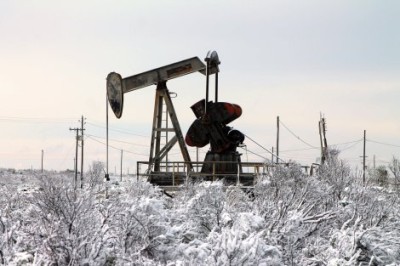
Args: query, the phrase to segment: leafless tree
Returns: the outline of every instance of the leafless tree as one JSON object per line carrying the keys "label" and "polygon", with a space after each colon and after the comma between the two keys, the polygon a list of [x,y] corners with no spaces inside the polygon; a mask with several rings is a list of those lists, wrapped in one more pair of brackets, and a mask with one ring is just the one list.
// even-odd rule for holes
{"label": "leafless tree", "polygon": [[102,187],[100,186],[103,182],[104,176],[104,168],[105,166],[103,162],[99,161],[93,161],[91,165],[90,165],[86,176],[88,177],[88,186],[91,188],[98,187]]}

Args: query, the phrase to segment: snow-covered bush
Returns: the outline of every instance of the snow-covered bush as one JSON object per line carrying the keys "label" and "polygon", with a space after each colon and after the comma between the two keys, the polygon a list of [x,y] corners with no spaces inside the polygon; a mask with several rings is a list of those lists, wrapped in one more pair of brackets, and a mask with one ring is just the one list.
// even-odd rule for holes
{"label": "snow-covered bush", "polygon": [[326,183],[330,201],[329,203],[333,205],[332,207],[334,208],[345,198],[347,190],[358,181],[352,173],[349,165],[343,160],[339,158],[339,151],[335,150],[331,150],[325,164],[320,166],[317,175],[319,179]]}
{"label": "snow-covered bush", "polygon": [[12,257],[16,256],[19,250],[23,249],[22,245],[24,241],[21,237],[22,233],[21,228],[24,222],[24,210],[26,206],[23,201],[23,197],[18,191],[16,187],[1,185],[0,188],[0,257],[0,264],[8,264]]}
{"label": "snow-covered bush", "polygon": [[86,175],[86,179],[87,185],[88,186],[92,188],[97,186],[101,186],[103,182],[104,178],[104,168],[105,166],[103,162],[99,161],[93,161],[91,165],[90,165]]}
{"label": "snow-covered bush", "polygon": [[92,190],[86,190],[76,189],[72,183],[58,177],[42,177],[40,180],[40,188],[39,192],[32,194],[29,199],[31,204],[29,210],[25,228],[26,234],[32,235],[31,246],[35,246],[35,263],[40,264],[44,264],[53,263],[61,265],[70,264],[82,264],[89,261],[96,261],[101,262],[105,260],[103,250],[106,248],[108,227],[107,222],[108,217],[104,215],[104,206],[99,202],[95,202],[95,195]]}
{"label": "snow-covered bush", "polygon": [[[355,265],[352,263],[365,262],[371,260],[380,265],[377,255],[370,249],[363,247],[363,241],[368,234],[370,228],[378,228],[373,231],[381,232],[379,228],[389,228],[393,223],[393,219],[397,214],[396,210],[399,206],[397,197],[380,190],[361,187],[346,164],[336,158],[331,158],[328,164],[320,168],[317,177],[310,177],[299,174],[299,167],[295,165],[282,169],[277,169],[263,182],[259,182],[254,189],[254,206],[253,213],[257,213],[264,218],[269,237],[268,243],[279,247],[282,252],[285,264],[294,265]],[[386,244],[393,247],[395,243]]]}
{"label": "snow-covered bush", "polygon": [[[398,212],[400,205],[397,193],[377,187],[364,187],[343,161],[328,159],[315,176],[307,176],[297,164],[278,166],[261,179],[250,192],[236,186],[226,187],[221,181],[188,184],[170,197],[149,183],[133,180],[108,184],[93,182],[83,189],[74,188],[71,177],[49,174],[35,179],[31,176],[21,176],[17,173],[3,173],[5,180],[13,180],[6,186],[0,183],[0,265],[183,265],[368,265],[400,265],[400,216]],[[17,176],[27,183],[18,186]]]}
{"label": "snow-covered bush", "polygon": [[160,190],[155,188],[147,182],[138,182],[134,181],[125,187],[125,191],[121,191],[109,200],[113,203],[116,213],[113,223],[114,233],[116,238],[117,262],[133,264],[142,260],[163,260],[163,236],[167,230],[169,217],[166,208],[166,200]]}

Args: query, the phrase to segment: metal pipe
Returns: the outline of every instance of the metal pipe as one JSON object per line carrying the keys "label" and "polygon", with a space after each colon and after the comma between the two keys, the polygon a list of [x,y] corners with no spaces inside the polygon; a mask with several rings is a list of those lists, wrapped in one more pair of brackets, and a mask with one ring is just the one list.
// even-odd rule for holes
{"label": "metal pipe", "polygon": [[219,102],[218,101],[218,72],[216,72],[215,75],[215,103]]}
{"label": "metal pipe", "polygon": [[105,177],[106,181],[108,181],[110,180],[109,175],[109,123],[108,106],[108,93],[106,93],[106,173]]}
{"label": "metal pipe", "polygon": [[207,61],[206,70],[206,94],[205,109],[204,107],[205,113],[207,113],[207,107],[209,99],[209,64],[210,66],[209,61]]}

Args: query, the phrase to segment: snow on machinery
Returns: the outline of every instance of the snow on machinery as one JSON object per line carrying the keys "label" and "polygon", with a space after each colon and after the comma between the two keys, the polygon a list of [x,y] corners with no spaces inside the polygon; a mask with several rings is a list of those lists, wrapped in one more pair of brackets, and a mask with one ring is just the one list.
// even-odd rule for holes
{"label": "snow on machinery", "polygon": [[[110,106],[117,118],[122,116],[124,100],[123,94],[152,85],[156,85],[156,91],[149,161],[137,163],[137,176],[143,176],[140,172],[142,165],[146,165],[146,175],[152,183],[162,186],[174,186],[186,182],[188,177],[203,180],[207,180],[219,178],[223,178],[230,183],[239,183],[239,177],[241,183],[252,184],[254,175],[244,176],[240,155],[237,151],[237,147],[244,142],[244,136],[240,131],[232,129],[228,124],[241,116],[242,110],[239,105],[218,101],[218,77],[220,60],[216,51],[209,51],[205,59],[205,64],[197,57],[191,58],[135,75],[124,78],[119,74],[114,72],[109,73],[107,77],[107,95]],[[180,77],[195,72],[199,72],[206,76],[206,97],[190,107],[196,116],[184,139],[171,98],[170,93],[166,84],[168,80]],[[199,148],[206,146],[210,143],[210,148],[205,157],[204,162],[192,162],[186,145]],[[168,153],[177,142],[183,158],[183,162],[169,162]],[[209,79],[211,75],[215,75],[215,101],[209,101]],[[201,171],[195,171],[201,165]],[[175,133],[173,137],[168,133]]]}

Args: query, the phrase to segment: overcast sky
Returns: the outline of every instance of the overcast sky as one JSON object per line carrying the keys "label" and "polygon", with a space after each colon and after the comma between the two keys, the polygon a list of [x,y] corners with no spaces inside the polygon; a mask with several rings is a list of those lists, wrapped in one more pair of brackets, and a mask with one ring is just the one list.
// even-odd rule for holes
{"label": "overcast sky", "polygon": [[[18,0],[1,0],[0,5],[0,99],[0,168],[40,168],[41,149],[45,151],[44,168],[57,170],[72,169],[75,152],[75,133],[68,128],[80,127],[81,114],[86,117],[85,168],[94,160],[105,161],[105,99],[107,74],[113,70],[125,77],[195,56],[202,60],[210,49],[218,52],[221,63],[219,100],[240,104],[244,115],[230,124],[270,151],[276,142],[276,116],[282,120],[280,140],[280,154],[284,160],[295,160],[306,165],[316,162],[319,152],[318,122],[322,113],[327,121],[327,142],[342,151],[342,157],[354,165],[361,166],[363,130],[367,131],[367,161],[371,165],[375,154],[377,164],[386,164],[393,155],[400,157],[400,49],[400,1],[377,1],[362,0],[358,1],[277,1],[189,1],[134,1],[88,0],[84,1]],[[119,169],[120,149],[124,149],[124,171],[134,171],[137,161],[148,160],[155,85],[125,94],[124,112],[120,120],[110,113],[110,136],[113,146],[110,150],[110,167]],[[205,78],[198,72],[167,83],[169,90],[177,93],[177,97],[173,99],[184,135],[195,117],[190,108],[192,104],[205,97]],[[243,160],[259,161],[272,156],[248,138],[246,142],[248,150]]]}

